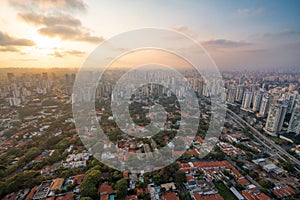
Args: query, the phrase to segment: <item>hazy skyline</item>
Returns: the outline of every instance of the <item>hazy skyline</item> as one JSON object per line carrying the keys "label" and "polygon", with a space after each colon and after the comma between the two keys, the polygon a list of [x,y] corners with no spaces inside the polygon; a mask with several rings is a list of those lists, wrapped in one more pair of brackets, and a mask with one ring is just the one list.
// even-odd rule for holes
{"label": "hazy skyline", "polygon": [[176,30],[188,35],[203,45],[220,68],[249,68],[292,67],[299,66],[300,44],[300,28],[299,23],[300,15],[298,11],[300,7],[300,1],[262,1],[258,0],[248,1],[174,1],[170,0],[162,1],[125,1],[119,0],[107,1],[85,0],[57,0],[53,1],[33,0],[5,0],[0,2],[1,11],[0,16],[0,51],[1,67],[79,67],[88,55],[103,41],[122,32],[147,27],[152,27]]}

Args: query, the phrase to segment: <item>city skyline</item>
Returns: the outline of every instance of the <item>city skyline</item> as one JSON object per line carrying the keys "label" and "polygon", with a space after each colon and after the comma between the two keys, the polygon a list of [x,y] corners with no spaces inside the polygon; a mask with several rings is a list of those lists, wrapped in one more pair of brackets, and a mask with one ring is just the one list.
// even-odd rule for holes
{"label": "city skyline", "polygon": [[156,0],[147,1],[135,0],[0,0],[0,200],[11,200],[197,200],[209,199],[222,200],[265,200],[300,199],[300,51],[299,0],[281,1],[253,0],[204,1]]}

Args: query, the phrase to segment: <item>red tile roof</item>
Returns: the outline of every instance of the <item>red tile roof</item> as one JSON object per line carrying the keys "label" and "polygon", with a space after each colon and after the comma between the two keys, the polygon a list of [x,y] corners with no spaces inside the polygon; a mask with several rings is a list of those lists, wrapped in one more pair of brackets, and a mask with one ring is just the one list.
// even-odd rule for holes
{"label": "red tile roof", "polygon": [[137,195],[130,195],[132,196],[127,196],[126,200],[138,200],[138,199]]}
{"label": "red tile roof", "polygon": [[197,193],[194,193],[194,196],[195,200],[223,200],[223,199],[220,194],[203,195],[201,193],[201,195]]}
{"label": "red tile roof", "polygon": [[99,187],[98,189],[98,193],[103,194],[101,193],[106,194],[110,194],[115,192],[112,187],[113,186],[111,186],[106,183],[102,183]]}
{"label": "red tile roof", "polygon": [[72,193],[68,193],[62,196],[57,197],[56,200],[68,200],[72,199],[74,194],[71,192]]}
{"label": "red tile roof", "polygon": [[246,191],[243,191],[242,194],[245,198],[247,200],[270,200],[270,198],[266,195],[263,193],[250,193]]}
{"label": "red tile roof", "polygon": [[83,174],[79,174],[75,176],[74,181],[77,183],[81,183],[85,175]]}
{"label": "red tile roof", "polygon": [[199,154],[200,153],[196,150],[195,149],[187,151],[184,153],[187,154],[195,156]]}
{"label": "red tile roof", "polygon": [[32,199],[34,195],[36,190],[37,190],[38,186],[34,186],[31,190],[29,194],[27,195],[26,200]]}
{"label": "red tile roof", "polygon": [[196,136],[196,140],[201,144],[203,144],[204,141],[203,140],[200,136]]}
{"label": "red tile roof", "polygon": [[187,181],[194,181],[195,180],[193,176],[186,176]]}
{"label": "red tile roof", "polygon": [[175,194],[177,193],[171,192],[167,192],[169,193],[165,193],[163,196],[163,200],[179,200],[179,197]]}
{"label": "red tile roof", "polygon": [[144,193],[143,189],[142,188],[138,188],[137,191],[137,195],[140,195]]}
{"label": "red tile roof", "polygon": [[246,186],[244,185],[249,185],[250,183],[247,179],[243,178],[236,181],[236,182],[241,185]]}
{"label": "red tile roof", "polygon": [[272,190],[272,192],[277,198],[281,198],[291,196],[295,194],[295,190],[289,186],[284,187],[278,188]]}
{"label": "red tile roof", "polygon": [[[219,168],[226,167],[230,169],[236,177],[238,179],[242,178],[243,177],[241,173],[227,161],[217,161],[215,162],[193,162],[194,167],[197,168]],[[179,168],[184,169],[189,169],[192,167],[187,163],[183,163],[177,162],[179,166]]]}
{"label": "red tile roof", "polygon": [[104,194],[106,195],[101,195],[100,198],[100,200],[109,200],[109,194]]}

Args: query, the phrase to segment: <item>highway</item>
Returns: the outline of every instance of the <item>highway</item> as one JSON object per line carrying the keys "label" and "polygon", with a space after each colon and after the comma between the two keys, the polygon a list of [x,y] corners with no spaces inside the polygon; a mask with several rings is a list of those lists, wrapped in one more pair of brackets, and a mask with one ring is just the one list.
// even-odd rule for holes
{"label": "highway", "polygon": [[272,140],[261,133],[256,129],[249,124],[249,123],[242,119],[242,118],[232,111],[230,109],[226,108],[227,112],[232,116],[237,119],[240,123],[249,128],[258,138],[262,140],[261,143],[265,145],[266,147],[270,149],[270,146],[277,150],[281,155],[286,157],[290,159],[290,161],[294,163],[299,167],[300,167],[300,161],[291,155],[278,145]]}

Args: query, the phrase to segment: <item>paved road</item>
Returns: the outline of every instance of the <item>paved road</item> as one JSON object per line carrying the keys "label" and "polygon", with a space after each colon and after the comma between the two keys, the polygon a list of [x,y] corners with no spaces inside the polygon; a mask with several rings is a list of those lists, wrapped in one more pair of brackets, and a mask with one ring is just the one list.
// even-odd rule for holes
{"label": "paved road", "polygon": [[[266,144],[263,140],[256,135],[252,135],[254,138],[264,146],[265,146],[268,152],[269,153],[273,155],[276,154],[277,156],[278,157],[285,161],[287,161],[286,158],[285,158],[280,155],[278,150],[274,148],[270,145]],[[245,127],[245,125],[244,125],[239,121],[231,115],[229,115],[236,123],[242,127]]]}
{"label": "paved road", "polygon": [[272,140],[261,133],[256,129],[249,124],[249,123],[242,119],[242,118],[232,111],[230,109],[226,108],[227,112],[232,116],[236,118],[242,124],[248,127],[259,139],[264,140],[260,142],[266,146],[266,147],[270,148],[268,145],[273,147],[274,148],[282,155],[290,159],[290,161],[291,161],[300,167],[300,161],[291,155],[278,145]]}

